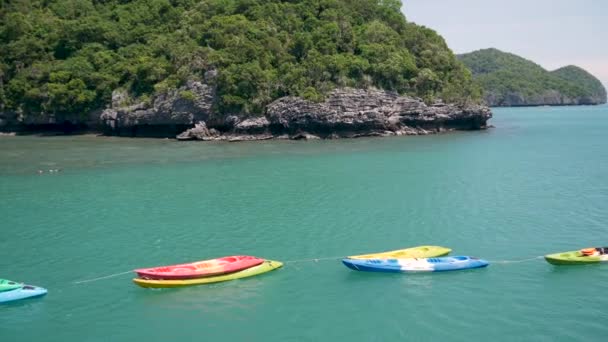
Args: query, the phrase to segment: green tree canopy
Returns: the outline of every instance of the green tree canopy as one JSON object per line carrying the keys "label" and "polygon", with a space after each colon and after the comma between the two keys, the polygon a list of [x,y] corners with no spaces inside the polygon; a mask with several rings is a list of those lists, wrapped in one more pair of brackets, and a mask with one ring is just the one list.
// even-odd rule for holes
{"label": "green tree canopy", "polygon": [[478,100],[479,92],[472,83],[470,73],[455,57],[438,34],[432,30],[406,21],[398,0],[64,0],[15,0],[0,3],[0,110],[21,110],[27,115],[71,115],[105,107],[110,103],[112,89],[123,88],[135,96],[147,97],[180,86],[190,79],[202,79],[208,70],[217,70],[218,77],[214,80],[218,95],[217,109],[222,113],[253,115],[262,113],[267,104],[281,96],[296,95],[317,101],[337,86],[376,87],[422,97],[426,99]]}

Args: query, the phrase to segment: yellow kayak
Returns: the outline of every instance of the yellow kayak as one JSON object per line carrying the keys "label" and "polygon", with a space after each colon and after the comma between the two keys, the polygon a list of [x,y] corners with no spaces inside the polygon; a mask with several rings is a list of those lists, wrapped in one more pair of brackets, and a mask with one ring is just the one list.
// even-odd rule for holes
{"label": "yellow kayak", "polygon": [[451,251],[451,249],[439,246],[419,246],[405,249],[362,255],[349,256],[346,258],[355,259],[388,259],[419,258],[429,258],[443,256],[449,254]]}
{"label": "yellow kayak", "polygon": [[169,288],[190,286],[213,283],[231,280],[253,276],[268,272],[283,266],[283,263],[277,261],[265,260],[262,264],[237,272],[215,276],[192,279],[180,280],[153,280],[137,278],[133,279],[134,283],[142,287],[149,288]]}

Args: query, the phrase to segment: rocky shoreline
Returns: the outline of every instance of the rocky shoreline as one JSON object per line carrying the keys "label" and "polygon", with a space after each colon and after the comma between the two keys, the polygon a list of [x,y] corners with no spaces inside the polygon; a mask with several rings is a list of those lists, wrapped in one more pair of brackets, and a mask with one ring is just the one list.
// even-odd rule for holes
{"label": "rocky shoreline", "polygon": [[[21,128],[32,127],[47,130],[96,131],[106,135],[136,137],[167,137],[182,140],[223,141],[243,141],[277,139],[324,139],[351,138],[371,136],[424,135],[455,130],[480,130],[488,127],[487,121],[493,116],[488,107],[474,104],[463,105],[436,103],[429,105],[418,99],[383,90],[342,88],[336,89],[320,104],[297,97],[282,97],[267,105],[264,115],[245,117],[238,115],[219,116],[214,110],[214,88],[200,82],[192,81],[179,89],[157,96],[150,101],[126,105],[130,100],[126,93],[118,91],[113,92],[112,107],[91,115],[87,122],[64,121],[60,123],[53,122],[23,123]],[[19,122],[8,120],[0,115],[0,130],[19,128]]]}
{"label": "rocky shoreline", "polygon": [[278,139],[322,139],[353,138],[369,136],[423,135],[454,130],[474,130],[485,129],[492,112],[487,108],[480,106],[470,106],[462,107],[437,103],[429,107],[419,100],[383,91],[371,90],[337,89],[322,103],[315,103],[296,97],[287,97],[279,99],[269,105],[265,116],[245,119],[241,121],[234,117],[230,117],[217,128],[200,121],[194,128],[177,135],[178,140],[225,140],[229,141]]}

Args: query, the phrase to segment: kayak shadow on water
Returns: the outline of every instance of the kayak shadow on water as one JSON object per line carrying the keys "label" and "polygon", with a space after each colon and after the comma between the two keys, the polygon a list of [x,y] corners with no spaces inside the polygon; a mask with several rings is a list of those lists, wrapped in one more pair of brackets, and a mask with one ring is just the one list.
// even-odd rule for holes
{"label": "kayak shadow on water", "polygon": [[601,272],[603,275],[608,269],[608,263],[592,263],[590,264],[568,265],[548,265],[552,268],[547,273],[556,275],[569,274],[582,275],[580,276],[593,275],[588,272]]}
{"label": "kayak shadow on water", "polygon": [[153,306],[160,306],[169,309],[192,309],[204,311],[208,311],[213,305],[222,305],[228,307],[239,307],[252,300],[265,295],[266,284],[265,279],[254,279],[258,277],[251,277],[251,280],[247,278],[209,284],[176,288],[162,288],[150,289],[137,288],[137,300]]}
{"label": "kayak shadow on water", "polygon": [[[599,290],[601,289],[608,279],[608,264],[588,264],[586,265],[548,265],[549,269],[544,272],[542,276],[545,282],[552,284],[551,287],[558,288],[563,288],[563,290],[567,291],[580,288],[581,284],[585,281],[585,288],[589,290],[593,288]],[[594,279],[594,281],[586,282],[589,279]]]}
{"label": "kayak shadow on water", "polygon": [[464,276],[471,276],[478,272],[483,272],[488,269],[485,267],[481,269],[471,269],[454,271],[432,272],[370,272],[347,270],[345,277],[346,280],[355,284],[359,283],[369,286],[371,281],[381,283],[386,281],[386,279],[395,279],[404,285],[422,287],[432,287],[435,282],[451,280],[455,280]]}
{"label": "kayak shadow on water", "polygon": [[21,308],[26,307],[31,310],[43,304],[44,302],[46,296],[31,297],[4,303],[0,303],[0,312],[3,310],[7,310],[11,308]]}

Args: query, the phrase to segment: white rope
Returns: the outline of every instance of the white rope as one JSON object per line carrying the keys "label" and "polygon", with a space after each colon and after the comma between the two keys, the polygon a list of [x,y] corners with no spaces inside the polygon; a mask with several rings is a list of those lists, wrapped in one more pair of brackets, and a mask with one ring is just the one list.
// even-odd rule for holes
{"label": "white rope", "polygon": [[504,264],[518,263],[530,261],[543,258],[543,256],[537,256],[531,258],[516,260],[504,260],[492,261],[489,263]]}
{"label": "white rope", "polygon": [[123,272],[114,274],[113,274],[106,276],[96,278],[92,279],[77,281],[74,282],[74,284],[79,284],[97,281],[100,280],[107,279],[134,272],[131,270]]}
{"label": "white rope", "polygon": [[314,262],[330,260],[335,260],[342,259],[345,257],[343,256],[335,256],[333,257],[316,258],[306,259],[302,259],[286,261],[285,260],[284,264],[290,263],[309,262]]}
{"label": "white rope", "polygon": [[[84,280],[76,281],[72,283],[74,284],[80,284],[98,281],[101,280],[108,279],[134,272],[131,270],[123,272],[122,272],[96,278]],[[286,261],[285,260],[284,264],[292,263],[309,262],[314,262],[330,260],[335,260],[343,258],[343,256],[339,256],[334,257],[315,258],[307,259],[302,259]]]}
{"label": "white rope", "polygon": [[[345,256],[335,256],[333,257],[314,258],[304,259],[300,259],[285,261],[284,264],[300,263],[305,262],[315,262],[331,260],[336,260],[343,259]],[[76,281],[72,283],[76,284],[80,284],[92,282],[116,277],[134,272],[131,270],[91,279]],[[530,258],[517,260],[504,260],[490,261],[491,264],[505,264],[518,263],[530,261],[543,258],[543,256],[538,256]]]}

